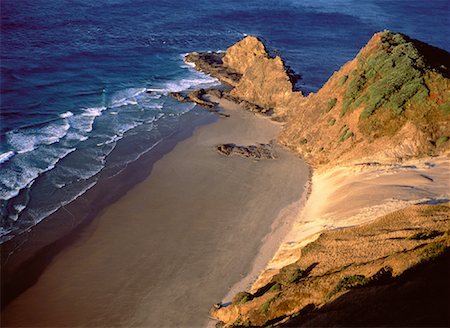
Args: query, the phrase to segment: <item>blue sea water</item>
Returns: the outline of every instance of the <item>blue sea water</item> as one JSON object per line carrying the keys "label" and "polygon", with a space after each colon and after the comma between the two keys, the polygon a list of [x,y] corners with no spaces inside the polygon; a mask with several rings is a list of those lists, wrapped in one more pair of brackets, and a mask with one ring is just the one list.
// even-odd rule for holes
{"label": "blue sea water", "polygon": [[[317,91],[333,72],[353,57],[375,32],[386,29],[402,32],[436,46],[449,50],[448,28],[449,4],[447,0],[412,1],[338,0],[221,1],[189,0],[144,1],[134,0],[2,0],[1,9],[0,215],[0,241],[4,241],[15,233],[32,226],[81,195],[100,180],[118,172],[162,140],[168,133],[181,128],[177,123],[181,116],[196,110],[192,104],[180,104],[167,97],[167,92],[216,85],[217,81],[194,70],[182,62],[183,54],[190,51],[223,50],[249,33],[260,37],[271,50],[277,49],[287,64],[303,77],[298,86],[305,92]],[[132,136],[135,144],[117,155],[118,145],[126,142]]]}

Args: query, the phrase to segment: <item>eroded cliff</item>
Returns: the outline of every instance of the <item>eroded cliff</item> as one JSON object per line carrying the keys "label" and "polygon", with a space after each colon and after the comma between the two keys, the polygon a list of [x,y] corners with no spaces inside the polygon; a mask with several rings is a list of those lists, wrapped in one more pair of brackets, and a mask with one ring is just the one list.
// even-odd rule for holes
{"label": "eroded cliff", "polygon": [[[279,138],[280,142],[301,155],[313,166],[368,160],[396,161],[419,156],[439,154],[449,150],[450,126],[450,53],[397,33],[386,31],[375,34],[356,57],[334,73],[320,90],[305,97],[300,91],[295,91],[296,76],[284,63],[280,57],[271,58],[262,42],[255,37],[249,36],[227,49],[226,53],[215,57],[208,53],[197,53],[187,56],[186,60],[195,63],[199,69],[218,78],[232,86],[229,96],[272,110],[276,119],[285,120],[286,124]],[[228,76],[233,76],[232,82]]]}
{"label": "eroded cliff", "polygon": [[[244,108],[257,108],[254,112],[271,114],[273,119],[285,121],[279,141],[307,160],[312,166],[324,170],[344,164],[356,166],[403,162],[407,159],[447,154],[450,148],[450,53],[401,34],[384,31],[374,35],[357,56],[332,75],[320,90],[307,96],[295,90],[296,76],[279,57],[271,57],[262,42],[254,37],[247,37],[229,48],[224,54],[196,53],[185,59],[196,64],[197,69],[216,77],[231,86],[222,96],[244,104]],[[401,324],[448,325],[447,307],[449,303],[448,294],[440,292],[448,286],[450,207],[448,203],[439,205],[415,205],[387,215],[370,212],[372,223],[363,226],[325,232],[315,241],[302,248],[294,261],[290,258],[285,261],[291,264],[269,275],[259,289],[237,294],[230,305],[217,304],[210,313],[226,326],[302,326],[397,325]],[[414,188],[401,179],[389,182],[404,188]],[[362,193],[357,180],[348,187],[354,193]],[[437,295],[425,308],[420,302],[431,295]],[[335,189],[345,194],[349,193],[336,181]],[[341,204],[346,197],[338,197],[334,201]],[[402,311],[393,312],[392,307],[402,306]],[[423,179],[434,182],[428,175],[419,175]],[[367,314],[369,308],[374,308],[376,315]],[[306,220],[313,221],[318,218],[311,214]],[[383,188],[377,188],[376,192],[383,195]],[[444,195],[436,203],[449,198]],[[411,311],[417,314],[413,319],[410,315]]]}
{"label": "eroded cliff", "polygon": [[290,108],[287,123],[280,136],[281,142],[300,154],[315,166],[365,160],[396,161],[419,156],[439,154],[449,149],[450,123],[450,82],[449,78],[450,54],[442,50],[430,46],[401,34],[386,31],[375,34],[369,42],[358,54],[355,59],[345,64],[339,71],[334,73],[322,88],[315,94],[310,94],[300,106]]}

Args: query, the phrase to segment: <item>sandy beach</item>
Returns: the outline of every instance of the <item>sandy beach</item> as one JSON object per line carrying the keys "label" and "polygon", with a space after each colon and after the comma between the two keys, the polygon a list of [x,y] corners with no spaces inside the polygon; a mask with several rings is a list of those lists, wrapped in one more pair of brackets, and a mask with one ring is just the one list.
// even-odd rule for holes
{"label": "sandy beach", "polygon": [[[175,148],[155,163],[149,176],[130,190],[127,194],[101,212],[80,234],[77,240],[53,258],[35,284],[10,303],[2,313],[2,326],[96,326],[195,327],[207,324],[208,311],[212,304],[221,301],[230,289],[252,271],[254,275],[262,269],[273,255],[293,222],[290,214],[297,211],[310,174],[308,168],[297,156],[277,147],[277,160],[255,161],[238,157],[226,157],[214,152],[213,145],[230,142],[245,145],[268,142],[276,137],[281,125],[239,109],[232,103],[223,100],[222,105],[230,117],[196,129],[193,136],[177,144]],[[254,261],[259,251],[258,262]],[[252,281],[244,280],[243,285]]]}

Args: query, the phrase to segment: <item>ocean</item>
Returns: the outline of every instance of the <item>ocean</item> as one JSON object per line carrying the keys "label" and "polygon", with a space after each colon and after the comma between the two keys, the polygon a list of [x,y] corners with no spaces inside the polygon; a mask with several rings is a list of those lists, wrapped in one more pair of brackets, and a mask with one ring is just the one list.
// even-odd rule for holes
{"label": "ocean", "polygon": [[178,103],[167,95],[169,91],[178,91],[218,85],[217,80],[195,71],[183,62],[183,54],[192,51],[222,51],[246,35],[255,35],[262,39],[270,50],[282,56],[286,63],[302,76],[298,86],[304,93],[316,92],[335,70],[354,57],[375,32],[386,29],[400,32],[450,51],[447,25],[450,9],[448,0],[419,1],[331,0],[239,1],[174,0],[162,1],[101,0],[52,0],[2,0],[1,8],[0,216],[0,243],[19,233],[29,230],[56,211],[79,197],[102,180],[113,177],[169,136],[183,128],[182,122],[190,117],[212,115],[190,104]]}

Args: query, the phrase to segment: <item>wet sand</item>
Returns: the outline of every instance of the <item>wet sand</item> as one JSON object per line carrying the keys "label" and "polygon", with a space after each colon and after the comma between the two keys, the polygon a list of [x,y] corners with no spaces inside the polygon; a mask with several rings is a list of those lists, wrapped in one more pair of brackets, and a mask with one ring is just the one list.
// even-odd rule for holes
{"label": "wet sand", "polygon": [[[273,140],[280,129],[280,125],[236,108],[233,104],[226,102],[224,106],[231,117],[198,128],[191,137],[177,144],[174,149],[154,164],[151,174],[116,202],[102,211],[81,233],[77,241],[55,256],[34,285],[11,302],[2,313],[2,326],[90,326],[197,327],[207,324],[209,307],[222,299],[229,289],[251,271],[258,262],[261,270],[273,255],[291,222],[283,209],[290,208],[301,199],[309,174],[307,166],[292,154],[278,148],[278,160],[254,161],[236,157],[223,157],[212,149],[215,144],[227,142],[250,144]],[[254,260],[264,243],[264,251]],[[280,213],[285,215],[277,220]]]}

